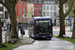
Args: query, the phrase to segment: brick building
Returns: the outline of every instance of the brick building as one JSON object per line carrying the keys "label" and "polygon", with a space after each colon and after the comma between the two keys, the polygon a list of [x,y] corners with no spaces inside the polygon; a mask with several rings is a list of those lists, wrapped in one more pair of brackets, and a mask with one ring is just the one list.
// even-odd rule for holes
{"label": "brick building", "polygon": [[[19,1],[16,5],[16,9],[15,7],[16,11],[16,17],[18,17],[18,22],[19,24],[23,26],[24,27],[22,28],[27,27],[27,18],[24,17],[24,15],[27,15],[27,1],[19,0]],[[23,24],[24,25],[22,25],[22,24]]]}

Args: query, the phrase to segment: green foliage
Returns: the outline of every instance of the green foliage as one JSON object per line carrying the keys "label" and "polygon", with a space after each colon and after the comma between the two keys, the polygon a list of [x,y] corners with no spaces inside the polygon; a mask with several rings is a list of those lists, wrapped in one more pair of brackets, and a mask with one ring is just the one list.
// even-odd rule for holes
{"label": "green foliage", "polygon": [[75,9],[75,0],[74,1],[74,6],[73,4],[72,9],[69,15],[71,15],[71,17],[74,16],[73,10]]}
{"label": "green foliage", "polygon": [[69,41],[73,43],[75,43],[75,39],[73,39],[69,37],[70,38],[64,38],[56,36],[58,35],[53,35],[53,36],[58,38],[61,39]]}
{"label": "green foliage", "polygon": [[75,43],[75,39],[67,38],[62,38],[58,37],[58,38],[69,41],[73,43]]}
{"label": "green foliage", "polygon": [[22,44],[21,40],[19,38],[16,44]]}
{"label": "green foliage", "polygon": [[11,37],[7,38],[10,39],[11,39]]}
{"label": "green foliage", "polygon": [[6,34],[6,33],[7,32],[3,33]]}
{"label": "green foliage", "polygon": [[16,43],[17,44],[3,44],[7,46],[7,47],[0,48],[0,50],[10,50],[16,47],[15,45],[20,44],[21,44],[20,38]]}
{"label": "green foliage", "polygon": [[70,30],[71,33],[73,30]]}
{"label": "green foliage", "polygon": [[16,47],[12,46],[15,44],[5,44],[7,47],[0,48],[0,50],[11,50],[11,49]]}
{"label": "green foliage", "polygon": [[55,37],[59,37],[57,35],[53,35]]}

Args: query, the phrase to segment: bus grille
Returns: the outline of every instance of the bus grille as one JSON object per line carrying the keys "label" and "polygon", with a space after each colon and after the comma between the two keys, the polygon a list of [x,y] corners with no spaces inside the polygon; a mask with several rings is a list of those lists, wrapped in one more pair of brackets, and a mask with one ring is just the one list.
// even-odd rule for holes
{"label": "bus grille", "polygon": [[44,35],[50,35],[50,33],[38,33],[39,36]]}

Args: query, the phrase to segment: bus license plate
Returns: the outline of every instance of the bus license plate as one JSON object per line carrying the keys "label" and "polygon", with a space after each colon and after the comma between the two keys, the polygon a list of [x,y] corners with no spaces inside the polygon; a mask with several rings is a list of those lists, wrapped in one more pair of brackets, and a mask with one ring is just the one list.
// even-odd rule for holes
{"label": "bus license plate", "polygon": [[42,36],[42,38],[46,38],[46,36]]}

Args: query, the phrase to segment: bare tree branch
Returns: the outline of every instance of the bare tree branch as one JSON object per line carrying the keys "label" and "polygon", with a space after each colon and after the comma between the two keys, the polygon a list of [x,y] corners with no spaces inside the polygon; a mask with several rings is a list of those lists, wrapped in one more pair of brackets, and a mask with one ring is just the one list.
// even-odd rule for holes
{"label": "bare tree branch", "polygon": [[71,2],[71,5],[66,13],[65,12],[65,17],[69,14],[71,10],[74,3],[74,0]]}
{"label": "bare tree branch", "polygon": [[11,0],[5,0],[5,4],[6,4],[5,6],[9,12],[10,10],[11,12],[10,5],[9,1]]}
{"label": "bare tree branch", "polygon": [[66,1],[68,0],[63,0],[63,5]]}

